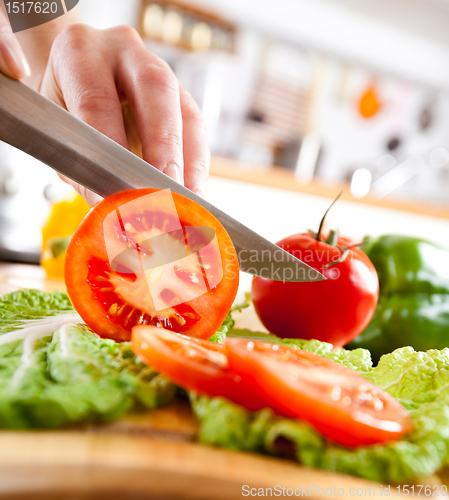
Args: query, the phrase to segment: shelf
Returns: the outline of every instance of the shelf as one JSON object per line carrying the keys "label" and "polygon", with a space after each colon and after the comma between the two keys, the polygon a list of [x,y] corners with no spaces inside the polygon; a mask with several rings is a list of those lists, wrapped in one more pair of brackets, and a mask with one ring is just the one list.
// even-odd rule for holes
{"label": "shelf", "polygon": [[343,191],[341,199],[352,202],[373,205],[382,208],[398,210],[445,219],[449,219],[449,207],[443,207],[429,204],[429,205],[407,201],[390,199],[378,199],[368,196],[361,199],[356,198],[351,195],[349,185],[345,183],[339,184],[325,184],[317,180],[304,184],[299,183],[295,178],[293,171],[279,167],[273,167],[266,170],[228,158],[212,156],[210,175],[228,179],[297,192],[312,195],[320,196],[334,199],[339,192]]}

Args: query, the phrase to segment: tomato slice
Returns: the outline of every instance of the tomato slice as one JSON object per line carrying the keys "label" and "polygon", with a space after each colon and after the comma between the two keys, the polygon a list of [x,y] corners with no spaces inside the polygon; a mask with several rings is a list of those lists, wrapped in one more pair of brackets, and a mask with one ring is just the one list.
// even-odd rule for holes
{"label": "tomato slice", "polygon": [[211,396],[219,396],[224,397],[252,411],[258,410],[267,406],[264,401],[260,400],[254,391],[243,383],[240,377],[229,369],[228,362],[224,345],[209,341],[190,337],[152,326],[139,326],[132,329],[132,346],[135,353],[145,362],[183,388]]}
{"label": "tomato slice", "polygon": [[290,417],[299,418],[307,421],[315,427],[326,437],[342,445],[352,447],[396,440],[412,430],[412,422],[409,413],[390,395],[348,368],[315,354],[270,343],[250,341],[243,339],[226,339],[225,344],[230,368],[248,382],[256,385],[273,409]]}
{"label": "tomato slice", "polygon": [[238,289],[238,260],[231,239],[219,221],[205,209],[195,202],[168,190],[142,189],[122,192],[105,199],[94,207],[85,218],[75,233],[67,250],[65,269],[65,279],[69,296],[75,308],[89,327],[101,336],[123,341],[130,340],[132,327],[138,325],[152,325],[200,338],[208,338],[220,327],[232,304]]}

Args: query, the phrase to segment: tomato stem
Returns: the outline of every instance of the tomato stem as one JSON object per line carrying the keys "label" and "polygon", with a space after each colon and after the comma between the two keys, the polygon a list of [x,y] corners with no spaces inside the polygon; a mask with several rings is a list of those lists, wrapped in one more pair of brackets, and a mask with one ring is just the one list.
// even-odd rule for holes
{"label": "tomato stem", "polygon": [[326,240],[326,243],[330,244],[328,245],[336,246],[338,241],[339,234],[339,230],[337,229],[334,229],[330,230],[329,234]]}
{"label": "tomato stem", "polygon": [[336,264],[343,262],[345,260],[349,253],[349,248],[336,245],[342,252],[341,256],[337,259],[331,262],[327,263],[324,267],[327,268],[331,267]]}
{"label": "tomato stem", "polygon": [[[326,243],[334,247],[339,249],[342,253],[339,258],[333,261],[326,264],[325,267],[328,268],[336,264],[343,262],[347,257],[349,253],[349,249],[353,247],[338,246],[339,230],[337,229],[330,230],[327,238],[324,243]],[[322,238],[321,234],[326,217],[330,210],[337,201],[341,196],[343,191],[338,194],[326,211],[320,222],[319,228],[317,233],[311,230],[308,232],[319,242],[324,242]],[[355,247],[360,245],[352,245]]]}
{"label": "tomato stem", "polygon": [[341,196],[343,192],[342,190],[328,208],[325,213],[321,220],[318,231],[315,237],[317,241],[321,242],[323,241],[321,238],[321,233],[324,223],[326,217],[328,213],[333,206]]}

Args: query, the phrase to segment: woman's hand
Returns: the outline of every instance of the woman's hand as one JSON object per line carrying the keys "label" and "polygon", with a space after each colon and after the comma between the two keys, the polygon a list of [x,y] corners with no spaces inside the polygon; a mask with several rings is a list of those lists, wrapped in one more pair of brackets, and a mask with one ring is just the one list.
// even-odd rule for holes
{"label": "woman's hand", "polygon": [[[30,71],[25,55],[31,64],[31,77],[25,78],[25,82],[76,116],[125,147],[141,155],[146,161],[203,197],[206,190],[210,158],[205,125],[198,107],[190,95],[179,85],[175,76],[167,64],[146,48],[138,33],[128,25],[106,30],[98,30],[77,23],[76,9],[52,22],[17,34],[17,38],[12,34],[6,12],[0,2],[0,71],[16,79],[24,78]],[[66,178],[91,205],[99,201],[100,197]]]}
{"label": "woman's hand", "polygon": [[[101,132],[127,148],[136,143],[134,135],[140,140],[142,158],[201,196],[205,195],[210,160],[206,129],[200,112],[192,97],[179,85],[175,76],[167,64],[146,48],[138,33],[128,25],[105,30],[97,30],[82,24],[74,24],[64,29],[53,42],[47,67],[43,77],[40,92]],[[129,106],[130,110],[126,111],[124,120],[123,106]],[[88,202],[96,201],[88,197]]]}

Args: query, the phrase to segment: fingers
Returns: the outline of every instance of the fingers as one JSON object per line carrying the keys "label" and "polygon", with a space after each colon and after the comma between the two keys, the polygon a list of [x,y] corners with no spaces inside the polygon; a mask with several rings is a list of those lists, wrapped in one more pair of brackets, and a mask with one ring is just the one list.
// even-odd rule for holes
{"label": "fingers", "polygon": [[178,83],[176,78],[166,63],[152,53],[142,43],[123,50],[117,56],[117,80],[134,112],[138,134],[142,145],[143,158],[148,162],[178,182],[183,183],[183,134],[182,117]]}
{"label": "fingers", "polygon": [[7,16],[3,9],[0,9],[0,71],[14,79],[21,79],[30,75],[30,68],[23,52],[20,46],[12,32]]}
{"label": "fingers", "polygon": [[44,76],[41,93],[63,106],[73,114],[123,146],[129,148],[122,111],[122,104],[127,103],[131,109],[136,124],[128,132],[136,131],[142,145],[142,155],[145,160],[181,184],[185,181],[187,187],[201,196],[205,195],[210,159],[206,129],[199,110],[192,98],[184,89],[180,89],[176,78],[167,64],[147,49],[137,32],[128,26],[117,27],[102,32],[82,25],[72,25],[59,34],[53,45],[47,70]]}
{"label": "fingers", "polygon": [[206,126],[200,111],[192,96],[181,86],[180,91],[181,108],[183,123],[183,144],[184,166],[185,186],[200,196],[204,197],[206,193],[210,162],[210,154]]}
{"label": "fingers", "polygon": [[69,179],[65,178],[67,179],[62,179],[64,180],[74,187],[74,188],[84,199],[88,204],[90,207],[94,207],[97,203],[103,200],[104,198],[81,185],[74,182]]}
{"label": "fingers", "polygon": [[59,173],[58,172],[58,176],[65,182],[73,187],[85,200],[91,207],[95,206],[98,202],[103,200],[103,197],[91,191],[77,183],[71,179]]}
{"label": "fingers", "polygon": [[[65,108],[70,112],[124,147],[128,148],[120,100],[115,83],[112,67],[112,59],[105,50],[91,50],[95,43],[96,31],[81,25],[73,25],[61,33],[55,41],[50,56],[50,62],[44,75],[41,90],[42,94]],[[74,187],[91,207],[103,198],[64,176],[59,176],[65,181]]]}
{"label": "fingers", "polygon": [[103,50],[93,50],[96,44],[97,32],[86,26],[78,24],[69,27],[59,34],[54,43],[50,56],[50,63],[44,76],[41,93],[52,100],[63,106],[70,112],[124,147],[128,147],[120,101],[117,91],[112,68],[112,56]]}
{"label": "fingers", "polygon": [[104,198],[97,194],[78,184],[71,182],[69,182],[75,189],[85,200],[89,205],[90,207],[94,207],[97,203],[103,200]]}

